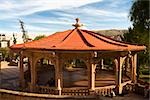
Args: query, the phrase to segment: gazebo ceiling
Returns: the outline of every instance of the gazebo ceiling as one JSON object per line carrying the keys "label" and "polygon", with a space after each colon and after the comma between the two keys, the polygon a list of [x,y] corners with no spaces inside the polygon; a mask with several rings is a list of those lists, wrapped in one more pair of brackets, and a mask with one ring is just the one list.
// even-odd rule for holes
{"label": "gazebo ceiling", "polygon": [[96,50],[105,51],[134,51],[143,50],[147,47],[143,46],[133,45],[118,41],[112,39],[97,33],[91,31],[85,30],[79,28],[81,25],[78,23],[79,19],[76,19],[77,23],[72,26],[75,26],[75,29],[69,30],[63,31],[65,32],[56,32],[56,33],[49,36],[36,41],[33,41],[21,44],[17,44],[10,47],[12,49],[35,49],[40,50],[38,49],[49,50],[66,50],[87,51],[98,51]]}

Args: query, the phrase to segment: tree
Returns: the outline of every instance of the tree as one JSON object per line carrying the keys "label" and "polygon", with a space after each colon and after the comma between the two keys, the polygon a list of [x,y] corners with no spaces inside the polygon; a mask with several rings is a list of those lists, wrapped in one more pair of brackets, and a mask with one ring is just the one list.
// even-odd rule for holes
{"label": "tree", "polygon": [[24,24],[24,22],[20,20],[19,21],[21,28],[23,34],[22,37],[24,43],[27,42],[28,42],[29,36],[27,35],[27,31],[25,31]]}
{"label": "tree", "polygon": [[16,44],[17,42],[17,40],[14,34],[13,35],[13,43]]}
{"label": "tree", "polygon": [[146,51],[140,52],[139,55],[139,65],[143,65],[144,64],[148,65],[149,63],[150,46],[149,41],[149,21],[150,23],[149,14],[149,3],[150,1],[148,0],[134,0],[132,7],[131,7],[129,16],[130,20],[131,21],[133,26],[129,28],[129,32],[125,34],[125,41],[138,44],[145,45],[147,47]]}
{"label": "tree", "polygon": [[33,39],[35,40],[33,41],[38,40],[42,38],[47,37],[44,35],[38,35],[40,36],[37,36]]}
{"label": "tree", "polygon": [[130,11],[130,19],[133,23],[133,29],[137,31],[138,32],[144,32],[148,30],[149,30],[149,0],[135,0],[135,2],[134,2]]}
{"label": "tree", "polygon": [[1,58],[1,59],[5,60],[4,59],[9,57],[10,55],[10,51],[8,47],[4,47],[6,48],[0,48]]}

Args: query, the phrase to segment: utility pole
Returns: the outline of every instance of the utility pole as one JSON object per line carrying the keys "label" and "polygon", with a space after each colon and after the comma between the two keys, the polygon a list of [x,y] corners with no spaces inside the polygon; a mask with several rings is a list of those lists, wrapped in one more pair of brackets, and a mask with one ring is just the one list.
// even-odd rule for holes
{"label": "utility pole", "polygon": [[20,20],[19,21],[21,28],[21,30],[23,34],[22,36],[24,44],[26,42],[28,42],[28,37],[26,33],[28,32],[26,30],[25,32],[24,26],[24,22]]}

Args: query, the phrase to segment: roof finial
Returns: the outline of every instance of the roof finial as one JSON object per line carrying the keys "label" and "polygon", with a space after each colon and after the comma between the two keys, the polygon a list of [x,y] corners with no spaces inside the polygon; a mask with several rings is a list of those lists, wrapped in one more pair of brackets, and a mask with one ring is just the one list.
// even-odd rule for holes
{"label": "roof finial", "polygon": [[79,23],[79,18],[74,19],[76,20],[76,24],[71,25],[75,27],[76,28],[78,28],[84,25]]}

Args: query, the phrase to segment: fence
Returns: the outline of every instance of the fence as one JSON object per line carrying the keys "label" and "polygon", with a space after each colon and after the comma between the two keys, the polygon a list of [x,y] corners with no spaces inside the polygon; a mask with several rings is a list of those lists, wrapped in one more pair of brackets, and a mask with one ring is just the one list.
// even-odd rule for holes
{"label": "fence", "polygon": [[67,88],[63,88],[62,91],[62,95],[75,95],[84,96],[89,95],[89,90],[87,89],[83,89],[71,88],[73,89]]}
{"label": "fence", "polygon": [[4,89],[0,89],[0,100],[11,100],[9,99],[14,100],[57,100],[55,99],[60,100],[67,100],[65,99],[70,100],[77,100],[75,99],[82,100],[86,99],[91,100],[95,100],[98,98],[94,96],[70,96],[60,95],[62,96],[58,95],[43,94],[30,93],[17,91],[8,90]]}
{"label": "fence", "polygon": [[115,86],[108,86],[104,87],[100,87],[95,89],[95,94],[97,95],[104,96],[109,95],[110,96],[113,91],[113,88],[115,88]]}
{"label": "fence", "polygon": [[36,86],[36,91],[37,93],[48,94],[54,94],[52,95],[57,94],[57,92],[55,88],[44,86]]}

